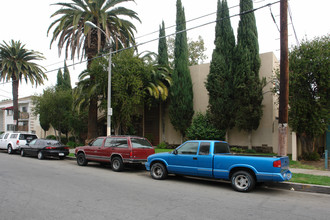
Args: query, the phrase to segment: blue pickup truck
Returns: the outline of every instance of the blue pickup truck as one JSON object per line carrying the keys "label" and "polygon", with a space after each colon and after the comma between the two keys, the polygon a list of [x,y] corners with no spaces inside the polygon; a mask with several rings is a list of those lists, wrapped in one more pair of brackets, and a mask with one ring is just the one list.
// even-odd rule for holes
{"label": "blue pickup truck", "polygon": [[145,165],[152,177],[157,180],[165,179],[168,174],[186,175],[210,178],[219,179],[230,180],[233,188],[238,191],[245,192],[252,190],[257,182],[281,181],[290,180],[292,175],[288,169],[289,165],[289,158],[286,156],[263,156],[239,155],[231,154],[228,143],[223,141],[196,140],[192,141],[187,141],[173,151],[168,153],[162,153],[150,155]]}

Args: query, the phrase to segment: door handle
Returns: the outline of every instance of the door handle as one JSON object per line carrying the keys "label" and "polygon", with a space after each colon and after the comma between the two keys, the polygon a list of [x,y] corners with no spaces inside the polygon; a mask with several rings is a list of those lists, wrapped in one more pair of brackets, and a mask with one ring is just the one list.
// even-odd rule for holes
{"label": "door handle", "polygon": [[197,160],[197,157],[193,157],[193,160]]}

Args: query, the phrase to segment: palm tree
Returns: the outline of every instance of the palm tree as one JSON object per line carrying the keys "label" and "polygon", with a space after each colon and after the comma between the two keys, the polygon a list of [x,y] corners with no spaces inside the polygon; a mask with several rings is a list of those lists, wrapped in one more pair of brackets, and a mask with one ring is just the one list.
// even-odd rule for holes
{"label": "palm tree", "polygon": [[43,84],[43,80],[48,78],[43,71],[44,68],[37,64],[32,61],[36,60],[40,60],[44,59],[41,53],[32,50],[30,51],[24,48],[25,46],[19,41],[10,40],[12,41],[9,44],[4,41],[3,40],[3,44],[0,44],[0,80],[7,81],[12,81],[13,104],[14,110],[14,118],[13,118],[16,123],[15,129],[18,130],[18,94],[19,82],[22,82],[23,78],[26,82],[30,81],[32,85],[39,85]]}
{"label": "palm tree", "polygon": [[[134,25],[129,21],[122,18],[126,17],[140,21],[136,12],[123,7],[116,6],[120,4],[120,3],[133,1],[135,0],[73,0],[73,3],[60,3],[54,4],[62,7],[54,13],[51,17],[60,16],[49,26],[48,33],[54,26],[54,29],[51,44],[58,39],[58,43],[59,55],[64,47],[65,49],[65,56],[67,57],[70,50],[72,60],[76,55],[85,55],[89,61],[88,62],[88,66],[91,64],[91,59],[104,49],[106,45],[106,38],[99,29],[94,29],[84,24],[86,21],[90,21],[103,30],[111,40],[110,44],[116,48],[128,46],[130,44],[134,43],[134,32],[136,29]],[[90,97],[89,106],[88,129],[87,140],[97,136],[97,97]],[[91,82],[95,79],[91,78]]]}

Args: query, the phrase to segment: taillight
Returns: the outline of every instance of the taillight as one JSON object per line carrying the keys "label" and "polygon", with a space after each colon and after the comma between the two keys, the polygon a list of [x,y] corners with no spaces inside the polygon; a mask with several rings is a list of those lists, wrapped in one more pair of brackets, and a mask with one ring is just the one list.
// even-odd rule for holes
{"label": "taillight", "polygon": [[63,148],[69,150],[70,148],[69,147],[65,147]]}
{"label": "taillight", "polygon": [[49,146],[45,147],[45,149],[56,149],[56,147],[52,147]]}
{"label": "taillight", "polygon": [[132,150],[130,153],[130,158],[134,157],[133,156]]}
{"label": "taillight", "polygon": [[17,140],[16,143],[16,145],[19,145],[19,140]]}
{"label": "taillight", "polygon": [[281,168],[281,160],[278,160],[273,162],[273,167],[276,167]]}

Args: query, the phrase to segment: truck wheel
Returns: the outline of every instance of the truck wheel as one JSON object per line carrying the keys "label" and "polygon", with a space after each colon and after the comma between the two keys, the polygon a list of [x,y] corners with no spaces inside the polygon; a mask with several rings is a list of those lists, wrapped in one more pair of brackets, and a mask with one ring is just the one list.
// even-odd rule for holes
{"label": "truck wheel", "polygon": [[167,178],[168,173],[166,168],[165,167],[162,163],[156,163],[151,166],[150,173],[153,179],[160,180]]}
{"label": "truck wheel", "polygon": [[25,155],[25,153],[23,149],[21,149],[20,154],[23,158]]}
{"label": "truck wheel", "polygon": [[114,157],[111,162],[111,166],[113,171],[118,172],[122,171],[124,167],[123,160],[122,162],[121,158],[117,157]]}
{"label": "truck wheel", "polygon": [[8,154],[12,154],[13,152],[12,146],[10,145],[9,144],[7,150]]}
{"label": "truck wheel", "polygon": [[88,162],[84,154],[85,153],[79,153],[77,156],[77,164],[80,166],[85,166],[89,163]]}
{"label": "truck wheel", "polygon": [[255,186],[255,180],[253,176],[249,173],[245,171],[238,171],[234,173],[231,178],[231,184],[234,190],[241,192],[247,192],[252,190]]}
{"label": "truck wheel", "polygon": [[44,155],[43,155],[42,151],[39,151],[37,155],[37,158],[40,160],[44,159]]}

